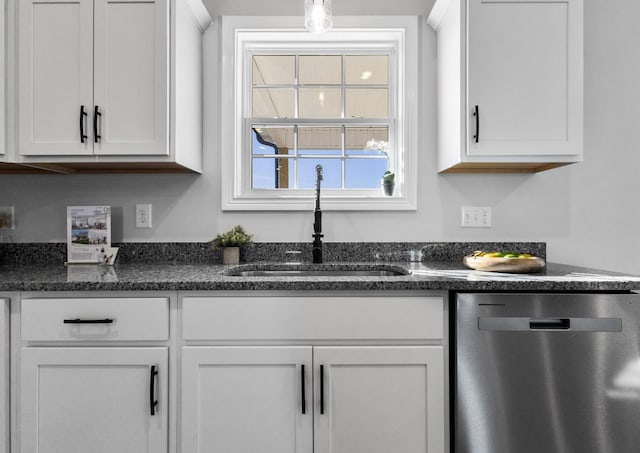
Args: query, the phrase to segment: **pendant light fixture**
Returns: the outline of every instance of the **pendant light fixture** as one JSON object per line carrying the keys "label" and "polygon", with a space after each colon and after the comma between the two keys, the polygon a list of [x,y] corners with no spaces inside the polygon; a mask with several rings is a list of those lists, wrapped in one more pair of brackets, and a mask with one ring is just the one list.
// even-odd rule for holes
{"label": "pendant light fixture", "polygon": [[305,0],[305,26],[311,33],[320,33],[325,32],[331,28],[333,24],[332,19],[332,6],[331,4],[332,0]]}

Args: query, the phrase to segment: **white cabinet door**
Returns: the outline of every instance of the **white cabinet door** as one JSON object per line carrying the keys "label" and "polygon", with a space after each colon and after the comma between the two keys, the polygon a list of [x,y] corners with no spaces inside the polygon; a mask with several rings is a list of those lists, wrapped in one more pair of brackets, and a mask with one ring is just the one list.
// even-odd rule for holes
{"label": "white cabinet door", "polygon": [[10,436],[9,411],[9,359],[10,355],[9,342],[9,300],[0,297],[0,453],[9,453],[9,440]]}
{"label": "white cabinet door", "polygon": [[582,137],[582,68],[581,15],[580,0],[468,0],[468,106],[467,122],[468,154],[481,156],[496,155],[576,155],[581,153]]}
{"label": "white cabinet door", "polygon": [[314,347],[314,382],[316,403],[314,453],[440,453],[444,451],[445,433],[443,348],[439,346],[410,347]]}
{"label": "white cabinet door", "polygon": [[[132,453],[167,452],[168,422],[168,350],[162,347],[128,348],[88,348],[23,348],[21,357],[20,394],[19,410],[20,416],[19,432],[21,453]],[[159,374],[151,376],[154,370]]]}
{"label": "white cabinet door", "polygon": [[0,0],[0,108],[0,162],[4,161],[6,143],[5,138],[5,79],[6,81],[5,71],[5,0]]}
{"label": "white cabinet door", "polygon": [[[93,2],[84,0],[20,0],[19,4],[19,131],[20,153],[24,155],[92,155],[92,135],[89,130],[93,103]],[[87,138],[80,138],[83,130]]]}
{"label": "white cabinet door", "polygon": [[183,377],[182,392],[181,453],[312,453],[312,396],[311,375],[312,347],[185,347],[182,354]]}
{"label": "white cabinet door", "polygon": [[[169,151],[168,144],[168,43],[169,29],[168,0],[95,0],[95,38],[94,109],[91,113],[97,121],[97,132],[100,137],[94,146],[96,155],[167,155]],[[99,116],[94,115],[98,108]]]}
{"label": "white cabinet door", "polygon": [[94,0],[29,0],[19,2],[20,118],[20,154],[27,156],[136,155],[168,155],[168,91],[169,17],[167,0]]}

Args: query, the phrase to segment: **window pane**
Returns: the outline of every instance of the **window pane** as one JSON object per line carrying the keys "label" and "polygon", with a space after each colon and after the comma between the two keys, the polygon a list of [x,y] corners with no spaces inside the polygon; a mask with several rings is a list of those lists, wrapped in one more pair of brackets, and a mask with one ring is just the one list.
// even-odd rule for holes
{"label": "window pane", "polygon": [[345,98],[345,118],[387,118],[388,114],[388,90],[379,88],[365,88],[357,89],[346,89]]}
{"label": "window pane", "polygon": [[346,155],[374,155],[385,156],[389,150],[388,137],[388,127],[348,127],[345,129],[346,143]]}
{"label": "window pane", "polygon": [[354,158],[352,159],[347,159],[345,163],[345,188],[352,189],[373,189],[380,188],[382,176],[387,169],[387,164],[385,159],[367,158],[358,159]]}
{"label": "window pane", "polygon": [[252,131],[252,154],[293,154],[293,127],[273,127],[255,126]]}
{"label": "window pane", "polygon": [[363,55],[361,56],[349,55],[344,56],[345,66],[345,83],[351,85],[388,85],[388,57],[385,55]]}
{"label": "window pane", "polygon": [[293,88],[253,88],[252,93],[252,116],[256,118],[293,118],[295,114],[295,93]]}
{"label": "window pane", "polygon": [[292,185],[293,179],[293,162],[288,158],[252,158],[252,189],[287,189]]}
{"label": "window pane", "polygon": [[311,84],[332,85],[341,84],[342,76],[342,57],[339,55],[319,55],[315,56],[299,56],[299,84]]}
{"label": "window pane", "polygon": [[316,172],[315,168],[318,163],[323,166],[323,179],[321,183],[321,188],[332,189],[340,189],[342,177],[341,172],[341,159],[335,159],[299,158],[298,163],[298,188],[303,189],[315,189],[316,185]]}
{"label": "window pane", "polygon": [[298,127],[298,152],[301,154],[334,154],[341,155],[342,147],[342,128],[338,127]]}
{"label": "window pane", "polygon": [[341,90],[338,88],[299,88],[299,118],[341,118]]}
{"label": "window pane", "polygon": [[293,85],[295,81],[295,56],[257,55],[253,56],[252,81],[254,85],[273,84],[286,84]]}
{"label": "window pane", "polygon": [[324,150],[314,149],[310,149],[308,150],[299,150],[299,155],[302,156],[330,156],[341,157],[341,153],[342,154],[341,150]]}

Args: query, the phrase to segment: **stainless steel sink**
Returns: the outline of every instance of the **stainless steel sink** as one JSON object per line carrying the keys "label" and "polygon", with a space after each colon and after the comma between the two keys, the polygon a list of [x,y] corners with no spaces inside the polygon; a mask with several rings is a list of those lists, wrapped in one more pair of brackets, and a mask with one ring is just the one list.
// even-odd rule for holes
{"label": "stainless steel sink", "polygon": [[324,276],[335,277],[378,277],[401,276],[409,275],[410,272],[402,267],[391,265],[364,265],[360,264],[348,265],[296,265],[259,264],[255,265],[244,265],[223,271],[223,275],[241,277],[320,277]]}

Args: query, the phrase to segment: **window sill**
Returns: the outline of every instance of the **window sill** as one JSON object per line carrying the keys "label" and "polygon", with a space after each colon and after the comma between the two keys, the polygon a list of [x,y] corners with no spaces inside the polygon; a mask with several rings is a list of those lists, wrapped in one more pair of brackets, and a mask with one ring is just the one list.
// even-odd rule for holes
{"label": "window sill", "polygon": [[[416,205],[415,200],[400,196],[370,196],[347,196],[343,194],[339,196],[323,195],[321,197],[321,210],[326,211],[416,211]],[[268,195],[262,196],[245,196],[232,198],[223,202],[222,211],[312,211],[315,206],[315,196],[304,194],[298,196],[290,194],[279,196]]]}

